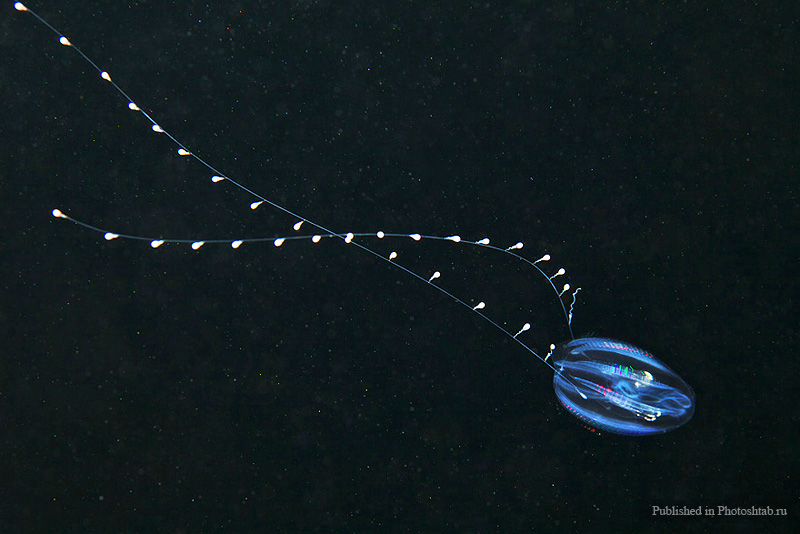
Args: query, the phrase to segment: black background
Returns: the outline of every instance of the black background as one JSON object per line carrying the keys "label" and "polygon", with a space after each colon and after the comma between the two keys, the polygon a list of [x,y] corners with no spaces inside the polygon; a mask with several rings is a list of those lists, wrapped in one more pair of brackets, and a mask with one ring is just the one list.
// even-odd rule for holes
{"label": "black background", "polygon": [[[257,2],[166,2],[30,4],[102,67],[170,132],[219,169],[280,204],[337,231],[393,231],[491,238],[498,246],[524,241],[526,256],[554,255],[548,272],[567,267],[566,281],[582,287],[573,324],[576,333],[618,337],[653,351],[696,389],[698,411],[687,426],[657,437],[633,438],[588,432],[557,404],[551,388],[552,372],[484,321],[387,264],[337,242],[202,248],[110,242],[49,215],[54,206],[99,226],[137,235],[199,238],[288,235],[295,220],[265,209],[249,211],[250,197],[223,184],[211,185],[208,172],[175,152],[96,72],[31,17],[4,6],[2,17],[2,281],[0,385],[0,519],[4,531],[202,532],[215,531],[432,532],[621,531],[787,530],[798,514],[797,311],[797,17],[769,3],[744,4],[388,2],[307,2],[268,4]],[[491,317],[513,331],[528,320],[535,326],[524,340],[540,350],[569,336],[543,279],[498,255],[442,243],[366,243],[384,254],[398,249],[404,265],[421,274],[443,271],[441,285],[470,302],[485,300]],[[718,507],[786,507],[791,518],[653,518],[652,506]]]}

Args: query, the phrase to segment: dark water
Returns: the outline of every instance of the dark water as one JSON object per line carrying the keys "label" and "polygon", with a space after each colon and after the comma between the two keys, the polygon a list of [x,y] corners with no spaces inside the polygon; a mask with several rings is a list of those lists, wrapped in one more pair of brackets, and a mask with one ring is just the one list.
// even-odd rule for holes
{"label": "dark water", "polygon": [[[796,263],[798,259],[796,21],[771,6],[510,3],[390,4],[309,2],[267,7],[259,3],[141,3],[92,10],[84,3],[35,6],[193,150],[258,192],[338,231],[389,230],[491,238],[497,245],[525,241],[529,258],[549,252],[581,291],[573,326],[577,333],[617,337],[647,348],[679,372],[698,394],[695,419],[675,432],[644,439],[594,435],[556,405],[550,371],[484,322],[386,264],[337,243],[192,250],[104,240],[48,215],[54,206],[96,224],[130,233],[182,237],[283,235],[294,221],[275,213],[248,211],[249,197],[210,182],[205,171],[180,158],[77,57],[28,16],[3,8],[2,214],[3,218],[0,388],[2,473],[0,515],[4,531],[191,532],[445,532],[786,530],[798,512]],[[425,243],[400,246],[406,264],[421,273],[441,269],[454,293],[489,303],[493,316],[513,330],[527,320],[535,325],[527,339],[539,349],[568,337],[554,300],[540,279],[497,257]],[[790,518],[653,518],[652,506],[710,507],[786,507]]]}

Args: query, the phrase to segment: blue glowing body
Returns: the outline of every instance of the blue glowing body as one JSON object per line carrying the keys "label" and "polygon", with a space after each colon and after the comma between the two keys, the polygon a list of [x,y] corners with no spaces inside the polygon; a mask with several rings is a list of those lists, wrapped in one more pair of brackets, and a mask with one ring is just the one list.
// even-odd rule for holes
{"label": "blue glowing body", "polygon": [[694,412],[695,395],[691,387],[676,373],[645,350],[624,342],[602,338],[582,338],[559,344],[552,354],[552,364],[557,371],[554,377],[554,387],[557,398],[568,411],[588,425],[608,432],[625,435],[643,435],[663,433],[678,427],[690,420]]}

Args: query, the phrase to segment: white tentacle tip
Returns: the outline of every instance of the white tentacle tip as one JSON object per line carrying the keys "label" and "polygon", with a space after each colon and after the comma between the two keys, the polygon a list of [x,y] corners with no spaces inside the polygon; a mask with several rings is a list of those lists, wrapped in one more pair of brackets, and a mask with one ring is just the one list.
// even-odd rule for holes
{"label": "white tentacle tip", "polygon": [[525,323],[522,327],[522,328],[512,337],[516,339],[517,337],[518,336],[524,332],[530,329],[531,327],[530,323]]}

